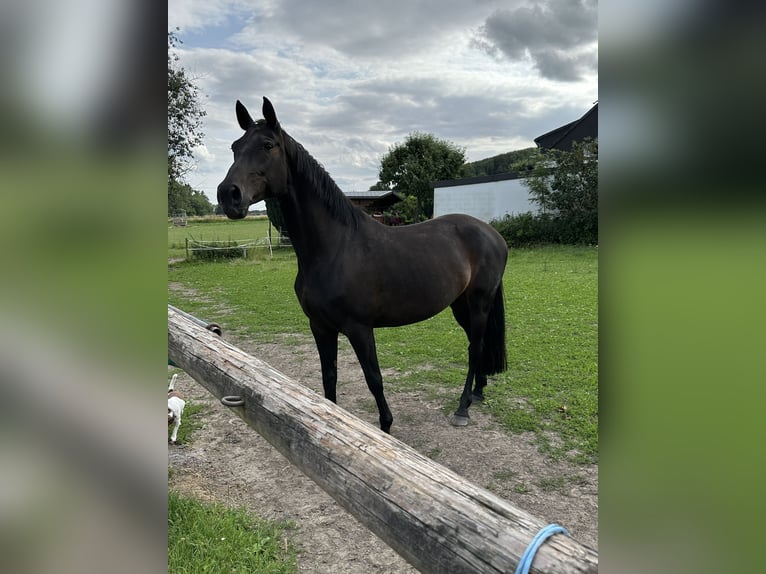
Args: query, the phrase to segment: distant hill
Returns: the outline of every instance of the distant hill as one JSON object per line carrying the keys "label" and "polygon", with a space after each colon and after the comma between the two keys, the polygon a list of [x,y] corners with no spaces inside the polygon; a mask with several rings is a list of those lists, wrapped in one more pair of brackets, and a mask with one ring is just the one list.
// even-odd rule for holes
{"label": "distant hill", "polygon": [[534,166],[534,159],[538,151],[537,146],[509,152],[473,162],[464,164],[463,169],[463,177],[472,177],[505,173],[530,169]]}

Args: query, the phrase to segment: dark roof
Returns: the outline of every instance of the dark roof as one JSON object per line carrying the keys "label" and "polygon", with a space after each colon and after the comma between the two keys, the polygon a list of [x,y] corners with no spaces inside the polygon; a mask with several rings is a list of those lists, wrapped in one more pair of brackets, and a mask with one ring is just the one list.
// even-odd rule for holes
{"label": "dark roof", "polygon": [[588,137],[595,140],[598,139],[598,102],[590,110],[579,119],[535,138],[534,141],[538,147],[548,149],[555,149],[563,151],[570,151],[573,141],[581,141]]}
{"label": "dark roof", "polygon": [[366,211],[371,213],[375,211],[382,211],[389,208],[402,200],[404,196],[400,193],[392,190],[369,190],[367,191],[357,191],[345,192],[346,197]]}
{"label": "dark roof", "polygon": [[433,183],[434,188],[467,185],[499,181],[517,179],[525,176],[525,174],[518,172],[514,172],[510,173],[506,173],[481,176],[477,176],[459,179],[437,181]]}
{"label": "dark roof", "polygon": [[366,191],[354,191],[344,192],[346,196],[350,199],[381,199],[386,197],[386,196],[394,194],[394,190],[370,190]]}

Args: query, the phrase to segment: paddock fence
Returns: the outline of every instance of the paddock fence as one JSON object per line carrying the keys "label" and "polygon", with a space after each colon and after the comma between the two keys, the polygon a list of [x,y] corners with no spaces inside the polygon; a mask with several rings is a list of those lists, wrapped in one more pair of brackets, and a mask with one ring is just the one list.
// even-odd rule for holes
{"label": "paddock fence", "polygon": [[[429,459],[402,442],[367,423],[221,338],[201,321],[168,304],[168,358],[219,399],[343,507],[417,569],[426,573],[513,573],[536,535],[546,528],[546,523]],[[528,572],[554,574],[596,573],[599,565],[596,551],[563,534],[556,534],[538,549]]]}
{"label": "paddock fence", "polygon": [[208,259],[239,257],[247,258],[249,252],[255,249],[262,248],[268,249],[269,255],[273,256],[273,248],[291,247],[292,245],[289,238],[279,234],[274,240],[270,235],[264,238],[239,240],[198,240],[186,237],[185,241],[186,259],[193,257]]}

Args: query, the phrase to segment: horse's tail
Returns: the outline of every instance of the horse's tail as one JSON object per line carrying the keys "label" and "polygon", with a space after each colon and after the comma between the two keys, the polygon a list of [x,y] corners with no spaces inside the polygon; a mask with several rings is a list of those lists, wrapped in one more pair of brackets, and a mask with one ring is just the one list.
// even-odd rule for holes
{"label": "horse's tail", "polygon": [[502,282],[501,280],[495,295],[495,299],[489,314],[482,347],[482,352],[481,369],[485,375],[491,375],[503,372],[507,367],[506,338],[504,300]]}

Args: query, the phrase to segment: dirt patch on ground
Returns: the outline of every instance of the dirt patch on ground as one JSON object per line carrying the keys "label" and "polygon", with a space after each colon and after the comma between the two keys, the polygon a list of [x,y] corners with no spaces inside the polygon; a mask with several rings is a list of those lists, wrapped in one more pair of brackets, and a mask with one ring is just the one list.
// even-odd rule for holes
{"label": "dirt patch on ground", "polygon": [[[204,427],[194,433],[191,443],[168,447],[168,463],[171,468],[169,486],[183,493],[248,509],[265,518],[292,521],[297,527],[288,533],[299,550],[299,572],[344,574],[401,573],[416,571],[285,459],[275,449],[186,374],[180,374],[175,387],[195,403],[206,405],[202,415]],[[462,428],[451,427],[439,401],[427,399],[418,392],[388,390],[387,397],[394,416],[393,436],[454,471],[546,521],[564,525],[576,539],[597,549],[598,471],[596,466],[578,466],[550,460],[538,452],[533,434],[511,435],[504,431],[480,405],[472,406],[470,426]],[[321,393],[321,377],[317,353],[312,341],[296,341],[259,345],[231,341],[309,388]],[[338,404],[377,427],[377,412],[355,357],[347,345],[341,345],[338,361]],[[445,393],[460,393],[460,382],[445,384]]]}

